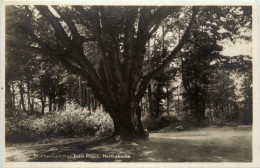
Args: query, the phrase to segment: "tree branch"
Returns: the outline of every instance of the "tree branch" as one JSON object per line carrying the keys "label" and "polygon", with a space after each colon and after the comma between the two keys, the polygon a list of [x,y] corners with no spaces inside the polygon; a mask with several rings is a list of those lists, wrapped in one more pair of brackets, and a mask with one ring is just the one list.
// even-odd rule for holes
{"label": "tree branch", "polygon": [[[99,77],[97,73],[94,69],[92,64],[91,63],[85,56],[83,52],[83,48],[81,43],[81,45],[73,43],[67,35],[64,29],[58,19],[58,18],[55,17],[48,8],[47,6],[35,6],[47,20],[51,25],[54,29],[57,36],[62,43],[66,49],[68,53],[67,52],[66,57],[71,59],[75,61],[79,66],[87,71],[88,75],[88,81],[90,81],[95,82],[92,84],[96,86],[94,87],[99,87],[100,85],[100,81]],[[73,30],[76,31],[76,29]],[[72,56],[73,54],[73,58]]]}
{"label": "tree branch", "polygon": [[142,96],[145,92],[147,86],[151,79],[163,70],[171,61],[172,60],[176,57],[178,53],[181,49],[189,37],[190,33],[190,30],[195,20],[196,16],[198,12],[198,7],[193,7],[192,10],[193,11],[191,19],[187,28],[179,43],[165,60],[155,69],[151,72],[144,76],[142,81],[139,87],[139,91],[136,96],[138,97]]}
{"label": "tree branch", "polygon": [[[141,14],[140,19],[140,24],[138,28],[138,32],[137,35],[140,40],[141,38],[141,41],[146,42],[150,39],[153,33],[158,29],[160,24],[162,20],[175,11],[181,7],[158,7],[156,11],[152,14],[149,15],[145,14]],[[149,12],[145,10],[147,14]],[[150,10],[149,13],[151,12]],[[152,30],[150,29],[153,28]]]}
{"label": "tree branch", "polygon": [[68,26],[71,32],[73,38],[72,41],[74,41],[76,44],[81,45],[83,41],[83,38],[80,36],[76,27],[72,20],[68,18],[68,15],[65,15],[64,12],[62,12],[61,8],[55,5],[53,5],[52,8],[56,10],[56,11],[66,23]]}
{"label": "tree branch", "polygon": [[64,29],[59,21],[57,17],[56,18],[48,8],[47,6],[41,6],[35,5],[36,9],[40,11],[40,12],[47,20],[51,25],[55,31],[55,32],[59,37],[59,38],[63,44],[66,48],[70,48],[71,44],[72,44],[70,39],[67,35]]}

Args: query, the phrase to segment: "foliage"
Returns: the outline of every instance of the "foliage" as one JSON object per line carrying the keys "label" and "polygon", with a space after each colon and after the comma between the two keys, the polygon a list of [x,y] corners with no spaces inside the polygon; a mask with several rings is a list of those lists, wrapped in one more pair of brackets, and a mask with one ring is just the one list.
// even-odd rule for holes
{"label": "foliage", "polygon": [[104,113],[102,109],[99,109],[94,112],[90,114],[88,110],[82,108],[75,104],[71,104],[65,111],[59,111],[54,113],[43,115],[39,117],[31,115],[30,116],[18,114],[11,117],[7,118],[6,123],[6,138],[7,142],[14,142],[35,141],[39,141],[44,139],[59,138],[75,137],[86,136],[102,136],[111,135],[113,131],[113,123],[111,119],[107,113]]}

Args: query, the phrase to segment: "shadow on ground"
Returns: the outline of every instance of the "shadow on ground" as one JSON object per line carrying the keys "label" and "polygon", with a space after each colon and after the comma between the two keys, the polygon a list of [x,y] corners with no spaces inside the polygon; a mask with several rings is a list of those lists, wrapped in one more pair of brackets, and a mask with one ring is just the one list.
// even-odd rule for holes
{"label": "shadow on ground", "polygon": [[134,142],[120,143],[122,144],[115,143],[107,138],[98,141],[88,142],[86,140],[82,139],[72,142],[66,142],[58,144],[26,145],[28,146],[20,145],[6,147],[6,161],[30,161],[34,162],[59,161],[71,161],[108,162],[112,161],[121,162],[252,162],[252,134],[251,127],[247,126],[241,126],[239,127],[215,127],[203,128],[190,131],[162,133],[152,133],[148,139],[144,140],[137,140]]}

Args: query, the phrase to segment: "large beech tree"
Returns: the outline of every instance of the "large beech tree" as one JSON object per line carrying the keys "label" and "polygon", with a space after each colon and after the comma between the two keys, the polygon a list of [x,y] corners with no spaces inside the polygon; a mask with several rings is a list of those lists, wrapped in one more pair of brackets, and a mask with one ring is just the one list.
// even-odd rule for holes
{"label": "large beech tree", "polygon": [[[201,16],[206,16],[202,19],[208,19],[208,23],[203,20],[203,23],[215,25],[216,29],[225,29],[224,33],[213,32],[218,34],[218,38],[231,37],[230,34],[235,33],[241,26],[245,25],[251,17],[251,7],[192,7],[170,6],[85,6],[30,6],[27,10],[31,11],[30,19],[18,24],[26,35],[23,39],[31,42],[17,45],[14,39],[10,38],[10,45],[21,47],[28,50],[48,54],[54,58],[59,60],[67,69],[83,78],[91,88],[95,97],[105,108],[110,115],[114,122],[115,134],[121,135],[123,139],[130,139],[144,131],[138,130],[135,111],[141,100],[151,79],[158,74],[163,71],[165,67],[175,59],[180,51],[191,36],[191,30],[200,27]],[[151,39],[153,34],[160,31],[160,25],[163,20],[170,17],[172,25],[178,22],[183,22],[183,28],[179,33],[180,37],[177,44],[174,40],[172,50],[165,50],[162,54],[162,60],[160,64],[148,73],[143,73],[143,68],[147,46],[147,42]],[[91,50],[89,46],[95,46]],[[252,24],[247,25],[249,28]],[[88,55],[92,52],[92,56]]]}

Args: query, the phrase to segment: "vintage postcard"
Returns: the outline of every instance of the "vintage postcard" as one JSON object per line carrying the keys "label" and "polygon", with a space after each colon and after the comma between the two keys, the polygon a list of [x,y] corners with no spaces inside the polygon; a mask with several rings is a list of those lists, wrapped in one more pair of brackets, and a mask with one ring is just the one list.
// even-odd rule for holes
{"label": "vintage postcard", "polygon": [[259,167],[259,84],[260,62],[258,50],[259,26],[258,2],[254,1],[213,1],[207,2],[185,1],[169,1],[165,2],[151,1],[130,1],[126,2],[116,1],[57,1],[53,2],[29,1],[12,2],[4,0],[1,4],[1,109],[2,160],[1,166],[5,168],[40,167],[171,167],[232,167],[255,168]]}

